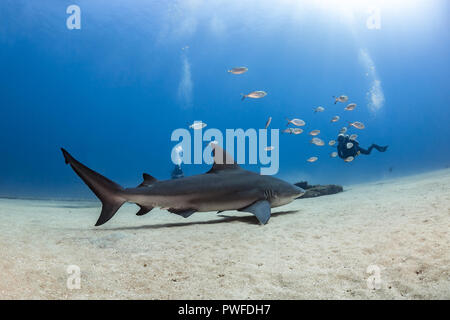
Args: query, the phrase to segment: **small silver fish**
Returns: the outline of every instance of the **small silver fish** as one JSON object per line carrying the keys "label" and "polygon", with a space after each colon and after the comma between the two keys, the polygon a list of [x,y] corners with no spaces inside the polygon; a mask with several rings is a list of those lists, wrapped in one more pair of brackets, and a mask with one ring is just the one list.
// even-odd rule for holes
{"label": "small silver fish", "polygon": [[282,131],[285,133],[293,134],[292,133],[294,132],[294,128],[286,128],[286,129]]}
{"label": "small silver fish", "polygon": [[351,103],[345,107],[345,110],[350,111],[355,109],[357,105],[355,103]]}
{"label": "small silver fish", "polygon": [[346,162],[350,162],[354,160],[354,157],[352,156],[350,156],[345,159],[343,160]]}
{"label": "small silver fish", "polygon": [[359,136],[357,134],[354,134],[350,135],[349,139],[352,140],[357,140],[355,139]]}
{"label": "small silver fish", "polygon": [[347,131],[347,127],[342,127],[339,132],[340,133],[346,133]]}
{"label": "small silver fish", "polygon": [[265,129],[267,129],[271,122],[272,118],[273,117],[269,117],[265,125]]}
{"label": "small silver fish", "polygon": [[314,111],[315,113],[319,112],[323,112],[325,110],[322,106],[318,106]]}
{"label": "small silver fish", "polygon": [[334,158],[337,157],[338,153],[336,152],[332,152],[330,155],[330,157]]}
{"label": "small silver fish", "polygon": [[313,138],[312,138],[310,142],[318,146],[323,146],[325,144],[324,141],[319,138],[315,137]]}
{"label": "small silver fish", "polygon": [[191,128],[195,130],[198,130],[203,128],[207,126],[207,124],[200,121],[201,122],[197,122],[197,121],[195,122],[188,127]]}
{"label": "small silver fish", "polygon": [[268,94],[264,91],[254,91],[246,95],[242,94],[241,93],[242,97],[241,100],[243,100],[248,97],[249,98],[258,99],[263,97],[267,95]]}
{"label": "small silver fish", "polygon": [[237,74],[242,74],[248,71],[248,68],[246,67],[237,67],[233,68],[229,70],[228,69],[228,73]]}
{"label": "small silver fish", "polygon": [[330,146],[334,146],[336,143],[336,141],[334,140],[330,140],[328,144]]}
{"label": "small silver fish", "polygon": [[274,150],[274,146],[269,146],[264,148],[265,151],[269,151]]}
{"label": "small silver fish", "polygon": [[349,142],[346,144],[347,149],[351,149],[353,147],[353,143]]}
{"label": "small silver fish", "polygon": [[318,136],[316,135],[320,134],[320,130],[312,130],[309,134],[313,136]]}
{"label": "small silver fish", "polygon": [[337,116],[334,116],[331,120],[331,122],[335,122],[339,121],[340,117],[336,115]]}
{"label": "small silver fish", "polygon": [[340,102],[344,103],[348,101],[348,97],[344,95],[342,95],[338,97],[333,96],[335,99],[334,105],[335,104],[338,102]]}
{"label": "small silver fish", "polygon": [[299,119],[293,119],[291,120],[287,119],[289,125],[289,123],[290,123],[296,126],[304,126],[306,124],[303,120]]}
{"label": "small silver fish", "polygon": [[313,157],[308,158],[307,161],[310,162],[314,162],[318,160],[318,157],[313,156]]}
{"label": "small silver fish", "polygon": [[295,135],[300,134],[304,131],[303,130],[299,128],[285,128],[287,129],[283,130],[284,133],[295,134]]}
{"label": "small silver fish", "polygon": [[357,122],[349,123],[349,126],[352,126],[358,129],[364,129],[365,127],[363,123],[356,121]]}

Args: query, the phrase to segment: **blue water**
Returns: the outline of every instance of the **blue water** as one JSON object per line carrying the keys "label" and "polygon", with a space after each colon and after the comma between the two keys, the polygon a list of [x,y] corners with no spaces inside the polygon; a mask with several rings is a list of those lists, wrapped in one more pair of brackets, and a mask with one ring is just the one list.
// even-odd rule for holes
{"label": "blue water", "polygon": [[[306,179],[312,183],[333,183],[346,184],[383,179],[443,168],[450,164],[450,9],[447,0],[419,1],[233,1],[59,1],[1,0],[0,6],[0,196],[66,197],[92,197],[91,192],[65,164],[59,148],[63,146],[83,163],[125,186],[133,186],[141,183],[141,172],[147,172],[160,179],[169,179],[172,168],[170,153],[175,144],[169,140],[175,128],[185,128],[195,120],[204,121],[211,128],[262,128],[270,115],[273,119],[270,128],[285,129],[285,118],[301,118],[308,123],[302,135],[280,134],[280,167],[278,176],[292,182]],[[362,148],[374,143],[390,146],[387,152],[358,157],[351,163],[329,157],[332,147],[318,147],[309,143],[308,130],[319,129],[325,142],[335,137],[346,120],[364,122],[366,129],[356,132]],[[68,30],[66,9],[71,3],[81,7],[81,29]],[[367,8],[373,5],[380,9],[380,29],[369,29],[366,24],[369,14]],[[342,111],[346,104],[334,105],[332,96],[345,94],[358,105],[353,112]],[[269,94],[261,99],[240,101],[240,95],[254,90],[265,90]],[[207,171],[208,165],[184,165],[186,176]],[[241,76],[225,72],[235,66],[246,66],[250,70]],[[313,107],[324,106],[324,113],[313,114]],[[340,114],[340,122],[331,125],[330,118]],[[305,162],[311,155],[320,157],[316,163]],[[370,91],[375,89],[375,104],[371,99]],[[243,166],[257,172],[259,166]]]}

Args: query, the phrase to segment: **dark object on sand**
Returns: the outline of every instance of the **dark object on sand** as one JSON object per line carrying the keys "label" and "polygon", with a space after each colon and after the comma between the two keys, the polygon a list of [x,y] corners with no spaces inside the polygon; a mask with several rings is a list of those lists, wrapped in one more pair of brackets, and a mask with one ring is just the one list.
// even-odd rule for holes
{"label": "dark object on sand", "polygon": [[336,194],[336,193],[343,192],[343,187],[339,185],[309,185],[306,181],[302,181],[302,182],[295,183],[295,185],[305,190],[305,194],[298,198],[309,198],[327,195]]}

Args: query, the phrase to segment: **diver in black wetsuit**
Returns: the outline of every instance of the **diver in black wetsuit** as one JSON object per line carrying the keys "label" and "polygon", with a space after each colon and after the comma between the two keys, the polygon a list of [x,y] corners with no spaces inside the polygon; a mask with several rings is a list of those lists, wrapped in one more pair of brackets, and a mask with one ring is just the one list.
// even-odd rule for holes
{"label": "diver in black wetsuit", "polygon": [[[355,140],[351,140],[348,135],[339,134],[338,139],[338,144],[337,148],[339,157],[345,159],[351,156],[354,157],[358,156],[359,154],[363,154],[367,155],[371,153],[372,149],[374,148],[380,152],[385,152],[388,146],[379,146],[373,143],[367,150],[359,146],[359,142]],[[354,145],[349,149],[346,144],[351,143]]]}
{"label": "diver in black wetsuit", "polygon": [[176,164],[171,174],[171,179],[176,179],[183,178],[184,176],[184,174],[181,168],[181,166],[180,164]]}

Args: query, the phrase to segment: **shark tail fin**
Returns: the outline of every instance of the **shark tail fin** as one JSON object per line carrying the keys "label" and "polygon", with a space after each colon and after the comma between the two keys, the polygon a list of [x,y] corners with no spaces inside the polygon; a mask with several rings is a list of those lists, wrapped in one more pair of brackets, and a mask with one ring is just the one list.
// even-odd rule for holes
{"label": "shark tail fin", "polygon": [[111,219],[118,210],[126,201],[123,188],[118,184],[112,181],[96,172],[85,166],[70,155],[65,149],[61,148],[63,154],[65,159],[65,163],[70,165],[75,172],[86,184],[102,202],[102,210],[99,218],[95,225],[95,226],[99,226]]}

